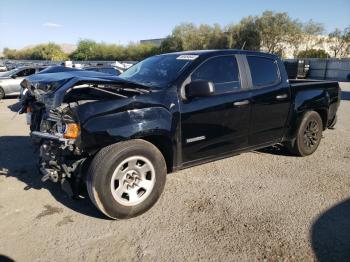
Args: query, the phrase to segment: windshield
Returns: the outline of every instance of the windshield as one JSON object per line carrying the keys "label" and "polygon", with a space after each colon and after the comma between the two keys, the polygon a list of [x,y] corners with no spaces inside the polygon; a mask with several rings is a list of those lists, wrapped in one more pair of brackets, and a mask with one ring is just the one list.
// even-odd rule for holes
{"label": "windshield", "polygon": [[18,71],[18,69],[12,69],[12,70],[4,72],[2,72],[0,73],[0,77],[9,77]]}
{"label": "windshield", "polygon": [[168,84],[174,80],[179,76],[182,71],[191,61],[187,59],[183,59],[177,54],[167,55],[154,56],[146,59],[133,66],[127,70],[123,73],[118,76],[121,78],[148,86],[157,87],[163,87]]}

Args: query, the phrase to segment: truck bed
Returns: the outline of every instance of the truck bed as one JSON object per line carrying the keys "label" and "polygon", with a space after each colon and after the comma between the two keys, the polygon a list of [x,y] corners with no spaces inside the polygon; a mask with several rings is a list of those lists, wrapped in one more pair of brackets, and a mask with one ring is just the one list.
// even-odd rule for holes
{"label": "truck bed", "polygon": [[321,80],[303,79],[289,79],[289,81],[290,85],[294,87],[303,86],[319,86],[326,87],[330,86],[332,87],[339,86],[338,82],[336,81],[325,81]]}

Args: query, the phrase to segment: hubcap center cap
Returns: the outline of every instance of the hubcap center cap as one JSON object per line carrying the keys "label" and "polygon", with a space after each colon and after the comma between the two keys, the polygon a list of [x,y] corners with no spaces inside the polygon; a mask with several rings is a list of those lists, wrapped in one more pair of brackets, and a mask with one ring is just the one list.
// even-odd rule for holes
{"label": "hubcap center cap", "polygon": [[129,186],[133,186],[138,178],[139,178],[138,173],[134,170],[130,170],[132,171],[127,172],[125,179],[125,181]]}

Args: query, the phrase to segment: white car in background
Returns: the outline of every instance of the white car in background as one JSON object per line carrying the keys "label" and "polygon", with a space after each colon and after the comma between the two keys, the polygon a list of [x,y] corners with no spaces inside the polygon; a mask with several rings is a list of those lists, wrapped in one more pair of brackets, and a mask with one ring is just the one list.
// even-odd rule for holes
{"label": "white car in background", "polygon": [[6,96],[11,95],[19,95],[20,93],[20,84],[24,78],[28,76],[39,72],[45,68],[44,66],[26,66],[24,67],[20,67],[9,71],[3,72],[0,73],[0,99],[2,99]]}
{"label": "white car in background", "polygon": [[1,64],[0,65],[0,72],[4,72],[7,71],[7,67],[5,65]]}

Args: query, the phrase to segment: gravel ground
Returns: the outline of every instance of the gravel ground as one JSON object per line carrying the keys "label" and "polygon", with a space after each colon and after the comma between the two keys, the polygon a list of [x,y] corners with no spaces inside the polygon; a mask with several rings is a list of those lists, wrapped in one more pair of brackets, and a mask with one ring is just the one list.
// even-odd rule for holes
{"label": "gravel ground", "polygon": [[254,261],[264,260],[271,261],[312,261],[316,259],[323,261],[350,261],[350,253],[350,84],[343,84],[343,98],[338,115],[338,122],[335,130],[327,130],[319,148],[312,156],[301,158],[288,155],[284,150],[273,148],[248,153],[188,169],[169,175],[164,193],[159,201],[150,211],[139,217],[128,220],[114,221],[104,218],[87,199],[71,200],[61,191],[59,185],[49,182],[42,183],[35,167],[35,156],[28,135],[28,128],[22,115],[13,119],[15,99],[6,99],[0,102],[0,171],[0,207],[0,261],[6,257],[19,261],[157,261],[195,261],[199,260]]}

